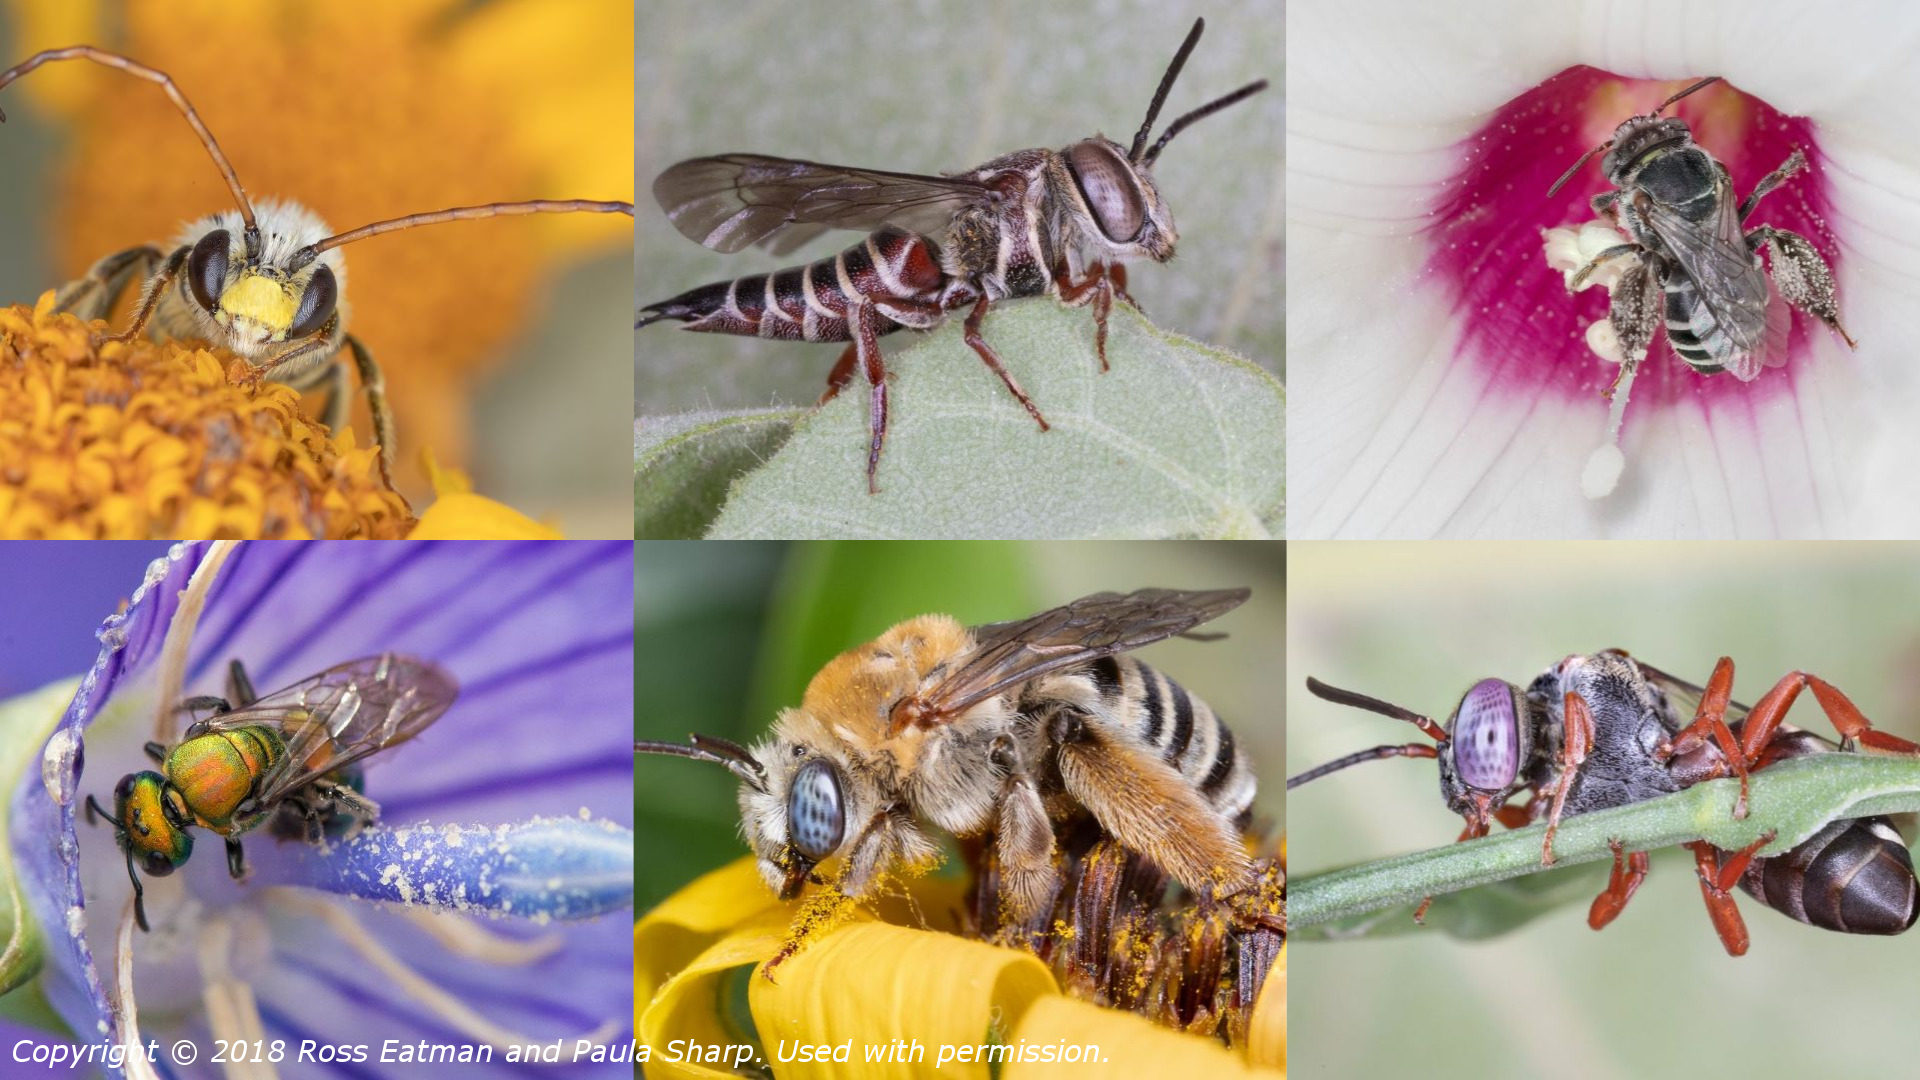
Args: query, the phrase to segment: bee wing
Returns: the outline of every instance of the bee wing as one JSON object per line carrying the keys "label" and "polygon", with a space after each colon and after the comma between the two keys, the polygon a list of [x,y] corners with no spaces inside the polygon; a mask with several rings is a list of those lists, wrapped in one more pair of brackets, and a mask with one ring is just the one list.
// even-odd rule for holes
{"label": "bee wing", "polygon": [[921,234],[939,234],[958,210],[994,198],[993,190],[972,179],[889,172],[749,154],[731,154],[685,160],[665,170],[652,185],[655,198],[681,233],[706,247],[728,253],[761,243],[777,254],[790,251],[830,227],[868,231],[890,224]]}
{"label": "bee wing", "polygon": [[1046,672],[1134,649],[1187,632],[1246,601],[1248,588],[1204,591],[1149,589],[1126,594],[1098,593],[1018,621],[984,625],[973,629],[976,646],[964,663],[919,698],[920,716],[935,722],[948,722],[976,704]]}
{"label": "bee wing", "polygon": [[1716,180],[1717,211],[1713,220],[1704,226],[1687,219],[1653,199],[1646,199],[1636,208],[1694,284],[1698,298],[1737,347],[1739,355],[1725,367],[1742,381],[1752,381],[1764,367],[1769,346],[1765,324],[1756,327],[1742,311],[1764,311],[1769,305],[1769,283],[1746,244],[1730,184],[1723,170]]}
{"label": "bee wing", "polygon": [[281,762],[262,776],[257,801],[264,807],[321,776],[411,738],[438,719],[456,699],[459,687],[448,673],[432,662],[397,654],[384,654],[343,663],[241,707],[198,722],[200,731],[221,731],[254,724],[277,724],[286,740],[288,753]]}

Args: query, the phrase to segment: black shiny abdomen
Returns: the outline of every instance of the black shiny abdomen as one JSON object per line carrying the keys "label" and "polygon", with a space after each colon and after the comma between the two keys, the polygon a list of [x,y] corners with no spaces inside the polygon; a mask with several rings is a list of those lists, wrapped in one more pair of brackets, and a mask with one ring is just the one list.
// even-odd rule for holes
{"label": "black shiny abdomen", "polygon": [[1761,902],[1807,924],[1846,933],[1890,935],[1902,933],[1913,925],[1920,908],[1912,862],[1904,841],[1885,816],[1834,821],[1785,855],[1755,860],[1740,881],[1741,887]]}

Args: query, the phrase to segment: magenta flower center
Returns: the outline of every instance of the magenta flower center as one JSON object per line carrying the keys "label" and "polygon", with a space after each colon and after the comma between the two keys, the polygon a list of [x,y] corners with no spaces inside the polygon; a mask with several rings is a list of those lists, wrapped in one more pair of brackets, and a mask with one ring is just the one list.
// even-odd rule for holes
{"label": "magenta flower center", "polygon": [[[1503,106],[1465,144],[1459,172],[1441,188],[1434,207],[1433,249],[1425,270],[1456,296],[1465,357],[1489,370],[1488,386],[1494,393],[1531,402],[1549,394],[1606,408],[1599,398],[1620,370],[1596,355],[1586,342],[1585,329],[1608,315],[1608,290],[1596,287],[1572,294],[1542,256],[1542,230],[1594,221],[1590,198],[1611,188],[1597,155],[1552,198],[1546,194],[1556,179],[1584,153],[1611,137],[1622,120],[1647,113],[1691,82],[1626,79],[1580,65],[1561,72]],[[1797,149],[1805,151],[1810,165],[1764,197],[1745,226],[1772,225],[1807,237],[1839,275],[1839,247],[1829,226],[1825,165],[1811,120],[1790,117],[1723,82],[1686,97],[1663,112],[1688,123],[1694,142],[1727,167],[1738,200]],[[1788,342],[1788,363],[1744,384],[1728,374],[1701,375],[1676,356],[1663,331],[1656,335],[1633,388],[1628,420],[1644,409],[1691,399],[1714,412],[1745,412],[1775,394],[1789,393],[1808,366],[1812,339],[1831,335],[1817,320],[1795,310]],[[1843,287],[1839,300],[1843,319],[1848,307]]]}

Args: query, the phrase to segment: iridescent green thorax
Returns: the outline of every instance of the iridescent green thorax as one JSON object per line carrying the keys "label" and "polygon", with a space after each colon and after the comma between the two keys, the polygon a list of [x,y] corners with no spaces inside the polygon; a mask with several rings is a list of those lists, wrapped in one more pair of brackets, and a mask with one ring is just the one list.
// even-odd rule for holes
{"label": "iridescent green thorax", "polygon": [[188,738],[168,752],[163,767],[167,782],[176,791],[197,824],[228,835],[252,827],[257,821],[234,821],[236,811],[252,797],[262,776],[285,756],[288,750],[281,734],[270,726],[250,725]]}

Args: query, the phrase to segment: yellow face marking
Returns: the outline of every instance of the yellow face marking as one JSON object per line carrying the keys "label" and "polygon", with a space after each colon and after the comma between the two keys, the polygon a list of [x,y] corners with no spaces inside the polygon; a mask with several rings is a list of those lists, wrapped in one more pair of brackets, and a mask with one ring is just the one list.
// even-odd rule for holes
{"label": "yellow face marking", "polygon": [[246,319],[272,331],[275,339],[281,339],[291,326],[298,307],[294,294],[284,282],[244,271],[239,278],[221,294],[218,306],[221,314],[231,319]]}

